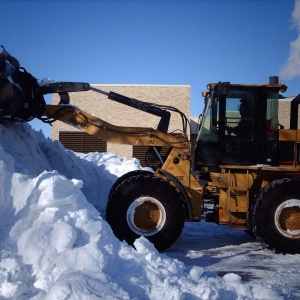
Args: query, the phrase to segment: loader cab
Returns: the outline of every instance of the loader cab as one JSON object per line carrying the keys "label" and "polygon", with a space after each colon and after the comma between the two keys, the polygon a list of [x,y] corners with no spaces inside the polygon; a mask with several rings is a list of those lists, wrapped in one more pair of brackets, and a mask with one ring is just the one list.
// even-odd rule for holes
{"label": "loader cab", "polygon": [[196,138],[194,170],[199,172],[220,171],[220,165],[255,165],[259,164],[270,165],[278,165],[278,159],[277,155],[278,143],[278,105],[279,91],[286,91],[286,86],[278,84],[252,85],[231,84],[228,82],[208,85],[208,91],[204,93],[205,99],[205,108]]}

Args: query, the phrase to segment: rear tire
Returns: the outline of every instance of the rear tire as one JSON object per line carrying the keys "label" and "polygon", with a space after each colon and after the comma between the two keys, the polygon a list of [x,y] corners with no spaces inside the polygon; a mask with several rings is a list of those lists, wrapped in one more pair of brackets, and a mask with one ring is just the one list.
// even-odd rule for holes
{"label": "rear tire", "polygon": [[252,221],[254,233],[257,239],[267,247],[274,250],[279,253],[300,253],[300,179],[283,179],[279,180],[275,180],[262,189],[257,198],[257,200],[253,210]]}
{"label": "rear tire", "polygon": [[122,182],[112,191],[107,205],[106,216],[108,222],[117,238],[127,241],[128,244],[132,245],[136,239],[144,235],[149,241],[153,243],[157,250],[162,251],[170,247],[177,239],[180,235],[185,221],[184,208],[184,204],[178,192],[167,182],[151,175],[139,175],[132,176]]}

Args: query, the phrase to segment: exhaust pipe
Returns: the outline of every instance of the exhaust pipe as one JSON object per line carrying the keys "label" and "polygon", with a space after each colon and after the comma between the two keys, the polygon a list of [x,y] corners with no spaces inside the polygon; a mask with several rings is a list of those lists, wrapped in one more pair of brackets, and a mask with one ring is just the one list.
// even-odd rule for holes
{"label": "exhaust pipe", "polygon": [[279,77],[277,76],[270,76],[269,79],[269,84],[279,84]]}

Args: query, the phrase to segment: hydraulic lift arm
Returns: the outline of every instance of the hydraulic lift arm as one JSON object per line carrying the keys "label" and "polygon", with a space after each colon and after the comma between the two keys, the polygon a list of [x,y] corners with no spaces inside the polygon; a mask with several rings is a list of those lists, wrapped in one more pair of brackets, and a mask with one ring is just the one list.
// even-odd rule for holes
{"label": "hydraulic lift arm", "polygon": [[150,128],[144,127],[127,127],[115,126],[79,109],[78,107],[70,105],[45,105],[45,115],[54,120],[59,120],[75,127],[83,130],[92,135],[94,135],[108,142],[132,145],[159,146],[166,146],[178,148],[189,148],[189,143],[186,137],[181,134],[171,133],[167,133]]}
{"label": "hydraulic lift arm", "polygon": [[[158,107],[154,104],[134,99],[112,92],[107,92],[91,87],[88,83],[56,82],[41,87],[42,94],[55,93],[60,94],[60,105],[45,105],[45,117],[51,122],[58,120],[62,121],[68,124],[81,129],[106,141],[116,143],[132,145],[149,146],[165,146],[183,149],[189,149],[189,141],[187,137],[180,133],[167,133],[170,119],[170,112]],[[110,99],[157,116],[161,117],[157,130],[145,127],[129,127],[115,126],[92,115],[83,111],[77,107],[69,104],[68,92],[88,91],[91,90],[105,95]]]}

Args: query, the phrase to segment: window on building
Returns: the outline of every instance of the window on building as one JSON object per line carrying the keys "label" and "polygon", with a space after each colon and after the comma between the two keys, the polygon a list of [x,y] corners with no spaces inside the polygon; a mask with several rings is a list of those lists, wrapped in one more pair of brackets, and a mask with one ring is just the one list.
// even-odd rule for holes
{"label": "window on building", "polygon": [[95,152],[106,152],[107,150],[107,142],[104,141],[100,139],[95,136],[93,136],[81,131],[77,132],[69,131],[60,131],[59,134],[59,141],[63,144],[65,148],[76,152],[86,153]]}

